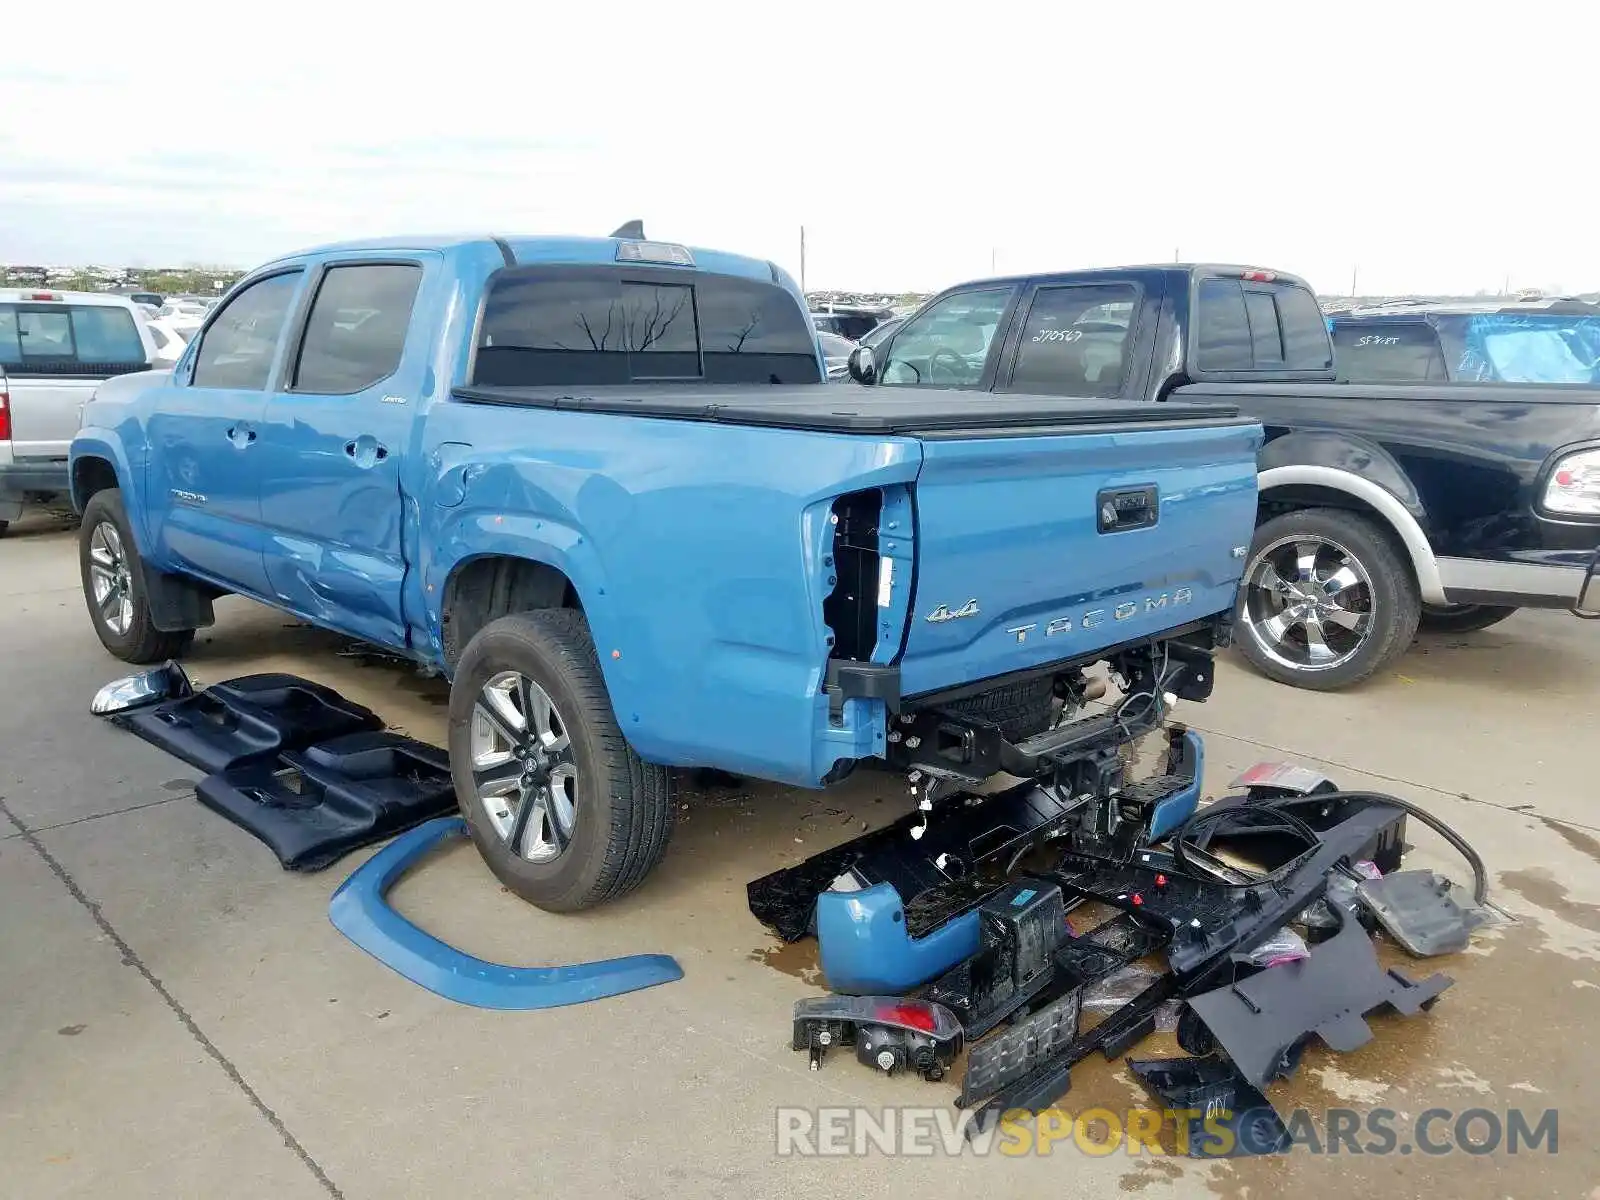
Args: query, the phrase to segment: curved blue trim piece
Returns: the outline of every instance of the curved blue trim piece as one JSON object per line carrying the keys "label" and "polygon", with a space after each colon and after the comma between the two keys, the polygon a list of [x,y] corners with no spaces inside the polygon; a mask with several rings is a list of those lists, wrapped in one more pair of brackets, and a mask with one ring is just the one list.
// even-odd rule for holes
{"label": "curved blue trim piece", "polygon": [[820,968],[831,991],[854,994],[899,994],[940,975],[979,950],[979,915],[976,909],[953,919],[922,938],[912,938],[906,930],[903,901],[891,883],[882,883],[856,892],[821,892],[816,901],[816,924]]}
{"label": "curved blue trim piece", "polygon": [[388,904],[385,893],[424,855],[448,837],[466,836],[465,823],[457,816],[433,819],[402,834],[347,877],[330,898],[329,919],[341,933],[392,970],[429,991],[462,1004],[498,1010],[531,1010],[573,1005],[679,980],[684,973],[671,955],[640,955],[558,967],[517,967],[487,962],[451,947],[411,923]]}

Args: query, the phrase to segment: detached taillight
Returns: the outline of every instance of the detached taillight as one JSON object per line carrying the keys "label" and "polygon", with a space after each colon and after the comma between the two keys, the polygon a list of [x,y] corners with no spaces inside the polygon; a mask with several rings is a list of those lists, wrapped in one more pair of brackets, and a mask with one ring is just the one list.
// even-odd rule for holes
{"label": "detached taillight", "polygon": [[5,389],[0,389],[0,441],[8,441],[12,440],[11,417],[9,405],[9,394]]}

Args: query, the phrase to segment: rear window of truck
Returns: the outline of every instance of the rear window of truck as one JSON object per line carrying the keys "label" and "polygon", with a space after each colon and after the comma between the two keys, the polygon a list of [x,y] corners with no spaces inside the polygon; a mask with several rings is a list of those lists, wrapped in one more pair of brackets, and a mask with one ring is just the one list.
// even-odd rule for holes
{"label": "rear window of truck", "polygon": [[739,277],[668,271],[633,277],[608,268],[510,269],[492,279],[479,332],[473,383],[484,387],[597,386],[645,381],[792,384],[821,382],[814,329],[806,311],[783,288]]}
{"label": "rear window of truck", "polygon": [[1323,314],[1313,294],[1294,284],[1211,278],[1202,280],[1197,289],[1195,324],[1195,367],[1205,372],[1281,371],[1324,371],[1331,365],[1331,352]]}
{"label": "rear window of truck", "polygon": [[81,305],[42,301],[30,303],[0,303],[0,365],[10,374],[93,374],[126,372],[146,368],[148,358],[131,310],[117,305]]}
{"label": "rear window of truck", "polygon": [[1355,383],[1446,381],[1448,377],[1444,356],[1436,333],[1429,325],[1415,323],[1383,326],[1363,324],[1336,325],[1332,333],[1339,378]]}

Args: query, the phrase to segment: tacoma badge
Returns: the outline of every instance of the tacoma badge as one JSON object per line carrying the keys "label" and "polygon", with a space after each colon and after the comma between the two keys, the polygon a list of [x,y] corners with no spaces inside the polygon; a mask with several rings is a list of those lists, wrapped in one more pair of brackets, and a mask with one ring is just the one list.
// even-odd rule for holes
{"label": "tacoma badge", "polygon": [[951,610],[947,604],[941,603],[924,619],[930,623],[942,623],[958,619],[975,616],[979,613],[979,607],[976,598],[971,598],[957,610]]}

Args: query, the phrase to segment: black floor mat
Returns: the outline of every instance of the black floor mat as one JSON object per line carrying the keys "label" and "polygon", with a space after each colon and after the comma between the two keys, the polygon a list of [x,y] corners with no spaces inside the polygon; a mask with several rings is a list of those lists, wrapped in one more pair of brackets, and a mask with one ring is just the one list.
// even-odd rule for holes
{"label": "black floor mat", "polygon": [[446,752],[391,732],[362,731],[239,766],[204,778],[196,789],[200,800],[269,845],[286,869],[308,871],[321,869],[353,850],[381,840],[428,819],[455,811],[456,801]]}
{"label": "black floor mat", "polygon": [[372,712],[343,698],[331,688],[288,674],[258,674],[217,683],[193,695],[113,714],[108,719],[206,773],[220,773],[251,763],[270,761],[283,752],[299,750],[350,733],[381,730],[384,723]]}

